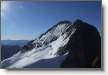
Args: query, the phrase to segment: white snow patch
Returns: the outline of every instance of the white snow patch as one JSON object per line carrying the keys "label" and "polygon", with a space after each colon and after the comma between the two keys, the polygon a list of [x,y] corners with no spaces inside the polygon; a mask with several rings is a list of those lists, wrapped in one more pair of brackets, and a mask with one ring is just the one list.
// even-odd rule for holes
{"label": "white snow patch", "polygon": [[40,60],[45,59],[49,59],[57,57],[58,56],[54,54],[57,54],[58,50],[59,47],[63,46],[68,42],[69,38],[68,38],[64,40],[64,39],[66,35],[65,33],[64,35],[59,37],[58,39],[47,46],[48,47],[43,46],[39,48],[35,48],[30,51],[29,51],[24,54],[19,56],[21,58],[17,60],[13,65],[9,66],[9,68],[22,68],[26,66],[34,63]]}
{"label": "white snow patch", "polygon": [[[38,38],[34,41],[32,42],[34,43],[38,43],[36,42],[41,43],[42,43],[42,46],[38,48],[37,47],[32,49],[33,50],[28,51],[24,53],[19,52],[11,57],[3,61],[7,62],[7,61],[12,63],[12,66],[11,64],[7,67],[10,68],[22,68],[32,64],[35,63],[39,62],[41,60],[46,60],[46,61],[47,63],[48,61],[47,60],[51,60],[52,62],[49,63],[53,63],[54,64],[53,58],[55,60],[57,57],[57,62],[55,63],[54,67],[55,65],[56,67],[56,63],[57,63],[59,64],[63,62],[65,58],[63,58],[64,56],[68,54],[69,53],[67,53],[62,56],[57,55],[57,53],[59,49],[59,47],[61,47],[67,44],[69,40],[71,35],[77,30],[75,28],[69,35],[69,37],[67,33],[68,32],[64,32],[71,26],[69,24],[68,26],[65,24],[61,24],[63,25],[59,25],[54,29],[53,29],[47,33],[43,35],[40,39]],[[56,36],[57,38],[58,39],[51,42],[50,41],[55,38]],[[43,43],[47,42],[48,43],[47,45]],[[58,62],[59,61],[61,62]]]}

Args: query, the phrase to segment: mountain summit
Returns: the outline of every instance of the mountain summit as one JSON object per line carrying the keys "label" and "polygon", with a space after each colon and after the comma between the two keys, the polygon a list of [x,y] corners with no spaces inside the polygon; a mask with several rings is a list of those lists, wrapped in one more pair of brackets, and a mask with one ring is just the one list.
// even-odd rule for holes
{"label": "mountain summit", "polygon": [[71,21],[61,21],[49,29],[44,33],[42,34],[37,38],[28,42],[20,51],[9,58],[6,59],[2,61],[2,67],[5,68],[25,68],[60,68],[80,68],[84,67],[84,68],[88,67],[89,68],[91,67],[96,68],[100,68],[101,66],[101,39],[99,33],[95,27],[82,21],[79,19],[72,23]]}

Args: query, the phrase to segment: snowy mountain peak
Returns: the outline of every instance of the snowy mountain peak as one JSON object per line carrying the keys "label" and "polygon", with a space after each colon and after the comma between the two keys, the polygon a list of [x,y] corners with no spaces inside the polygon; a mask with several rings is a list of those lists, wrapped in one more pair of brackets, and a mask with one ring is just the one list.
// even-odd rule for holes
{"label": "snowy mountain peak", "polygon": [[[86,23],[78,19],[74,22],[73,23],[69,21],[61,21],[59,22],[55,25],[49,29],[44,33],[35,39],[28,42],[19,52],[15,54],[11,57],[2,61],[2,67],[11,68],[34,68],[32,67],[39,68],[46,68],[44,67],[48,68],[49,67],[54,68],[54,67],[56,68],[61,67],[61,64],[65,64],[63,62],[67,60],[68,61],[74,60],[72,59],[71,59],[73,55],[73,50],[75,53],[74,49],[77,50],[77,47],[78,48],[83,45],[82,40],[84,41],[86,38],[85,39],[86,32],[87,34],[91,32],[93,34],[91,31],[94,27],[92,27]],[[71,61],[69,64],[72,63]],[[93,31],[96,32],[98,31]],[[78,51],[79,50],[81,49],[78,49]],[[64,62],[66,63],[68,62]]]}
{"label": "snowy mountain peak", "polygon": [[[46,45],[56,40],[61,36],[64,35],[64,33],[68,33],[66,32],[71,25],[72,23],[69,21],[61,21],[59,22],[55,25],[49,29],[44,33],[40,36],[34,40],[30,42],[34,42],[31,44],[37,45],[34,47],[40,47],[44,45]],[[65,34],[65,35],[66,35],[67,34]]]}
{"label": "snowy mountain peak", "polygon": [[67,24],[71,24],[73,22],[66,20],[62,21],[61,21],[56,24],[56,25]]}

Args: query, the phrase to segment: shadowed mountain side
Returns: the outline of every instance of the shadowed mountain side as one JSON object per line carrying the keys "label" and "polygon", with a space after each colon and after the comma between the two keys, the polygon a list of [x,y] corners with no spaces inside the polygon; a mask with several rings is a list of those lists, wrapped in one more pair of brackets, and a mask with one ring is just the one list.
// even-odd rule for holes
{"label": "shadowed mountain side", "polygon": [[60,64],[64,61],[67,56],[68,55],[64,55],[64,56],[57,57],[49,59],[43,59],[37,62],[32,64],[25,67],[23,68],[60,68]]}
{"label": "shadowed mountain side", "polygon": [[96,68],[100,68],[101,66],[101,39],[99,33],[96,28],[80,20],[78,20],[72,25],[77,29],[76,31],[71,37],[68,43],[66,48],[64,48],[69,50],[69,54],[65,61],[62,63],[61,67],[64,68],[84,68],[82,67],[86,68],[90,68],[91,66],[91,68],[95,67]]}

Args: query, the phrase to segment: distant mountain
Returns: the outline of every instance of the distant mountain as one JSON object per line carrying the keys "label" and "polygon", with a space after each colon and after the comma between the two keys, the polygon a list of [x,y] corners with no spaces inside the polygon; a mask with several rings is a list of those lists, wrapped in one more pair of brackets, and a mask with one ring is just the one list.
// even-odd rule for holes
{"label": "distant mountain", "polygon": [[10,57],[14,54],[18,52],[28,41],[29,40],[1,40],[1,60],[3,60]]}
{"label": "distant mountain", "polygon": [[1,44],[3,45],[7,45],[11,46],[16,45],[23,47],[29,40],[1,40]]}
{"label": "distant mountain", "polygon": [[2,63],[2,67],[5,68],[11,69],[18,68],[87,68],[100,68],[101,66],[101,38],[99,34],[99,33],[95,27],[82,21],[78,19],[74,22],[73,23],[69,21],[61,21],[49,29],[44,33],[35,39],[30,41],[19,50],[21,51],[19,51],[9,58],[6,59],[1,62]]}
{"label": "distant mountain", "polygon": [[17,45],[12,45],[14,46],[10,45],[2,45],[1,48],[1,60],[3,60],[10,57],[14,54],[18,52],[19,50],[20,52],[21,47]]}

